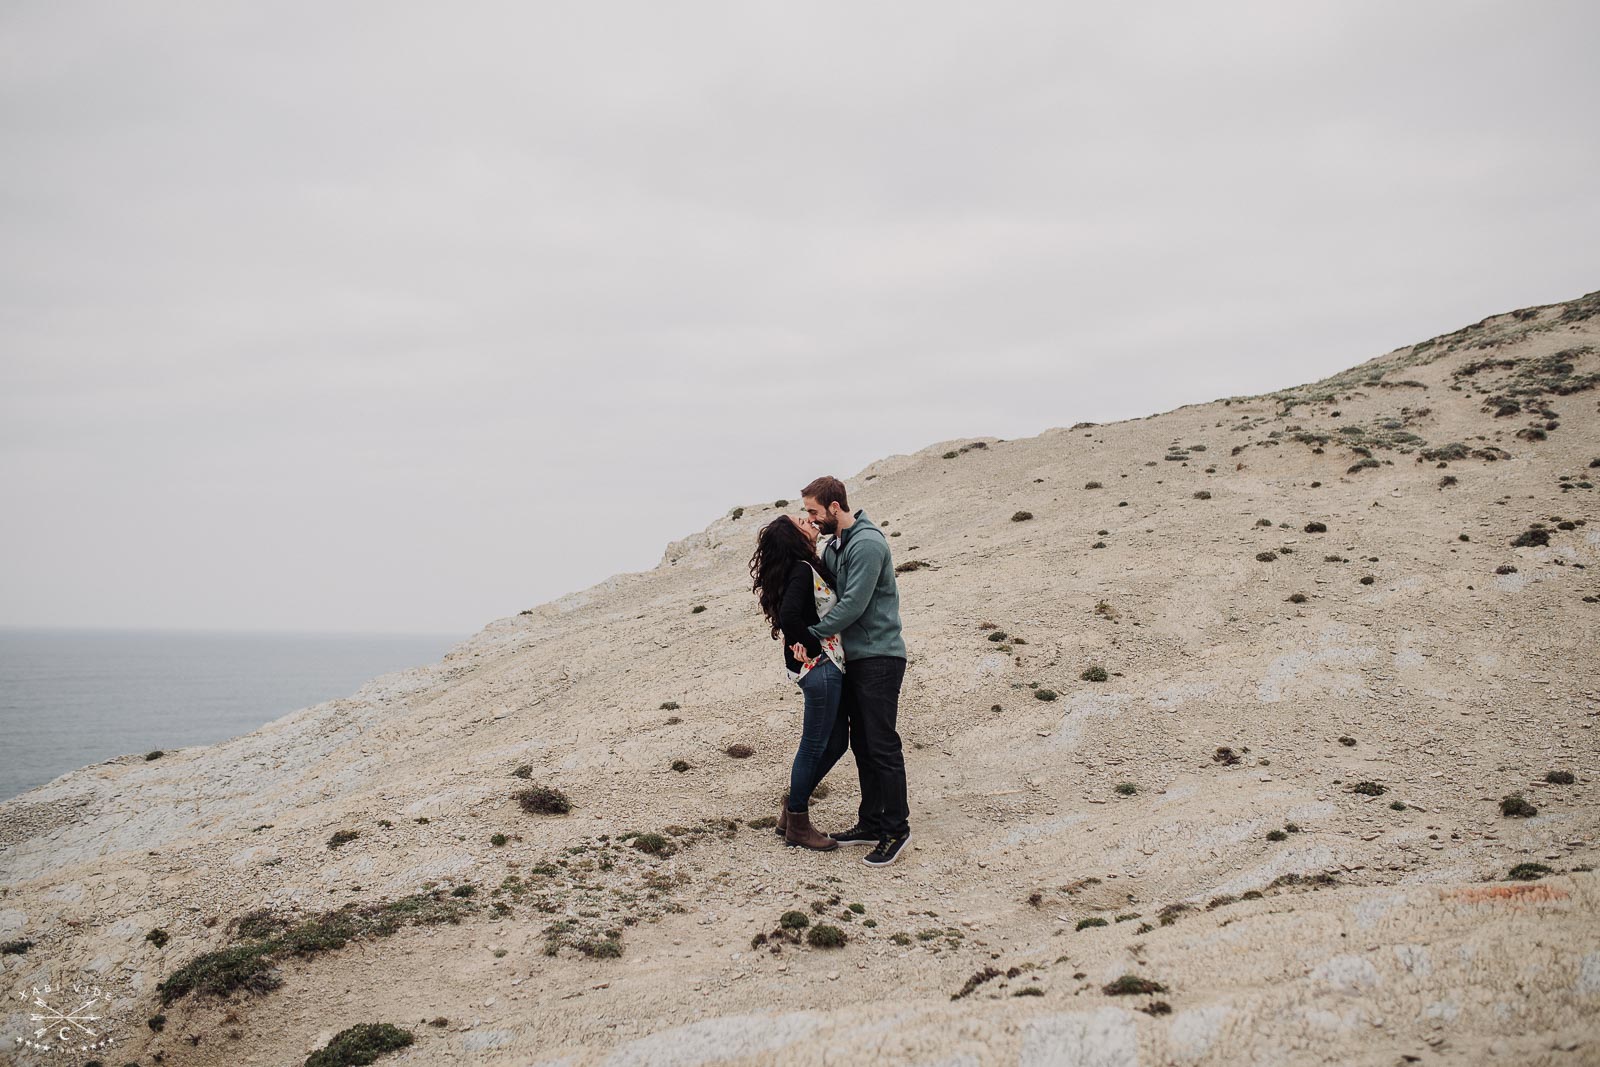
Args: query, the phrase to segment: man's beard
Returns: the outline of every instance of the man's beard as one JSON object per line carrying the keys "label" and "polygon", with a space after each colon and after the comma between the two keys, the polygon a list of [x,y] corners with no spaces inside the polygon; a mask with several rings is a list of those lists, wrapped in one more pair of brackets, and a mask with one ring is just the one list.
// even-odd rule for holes
{"label": "man's beard", "polygon": [[838,525],[837,521],[831,518],[815,520],[815,525],[822,534],[829,535],[836,534]]}

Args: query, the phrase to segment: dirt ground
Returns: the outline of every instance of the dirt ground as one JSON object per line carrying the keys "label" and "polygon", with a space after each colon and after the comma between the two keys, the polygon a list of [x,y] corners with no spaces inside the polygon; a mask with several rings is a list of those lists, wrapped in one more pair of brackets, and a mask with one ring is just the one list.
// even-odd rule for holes
{"label": "dirt ground", "polygon": [[[786,785],[802,704],[750,596],[745,568],[758,527],[786,509],[753,501],[667,549],[661,565],[492,623],[444,658],[218,745],[123,757],[76,771],[0,806],[0,940],[33,943],[0,959],[8,1000],[0,1056],[22,1063],[297,1065],[346,1026],[391,1022],[415,1038],[379,1064],[588,1065],[809,1064],[1029,1065],[1600,1064],[1600,800],[1593,791],[1600,768],[1600,293],[1564,304],[1510,313],[1367,362],[1323,382],[1018,440],[955,440],[877,462],[847,481],[853,503],[887,529],[899,574],[909,665],[900,707],[915,841],[901,863],[873,870],[857,848],[822,854],[787,848],[766,826]],[[267,956],[275,988],[172,996],[157,989],[200,955],[247,943],[237,921],[249,915],[299,940]],[[29,1049],[26,990],[92,984],[106,997],[105,1049],[68,1058]],[[858,794],[849,756],[812,812],[824,830],[852,823]],[[537,784],[564,791],[570,813],[527,813],[515,794]],[[842,947],[816,947],[803,935],[822,925],[844,932]],[[778,936],[789,911],[803,913],[799,937]],[[343,942],[326,913],[349,906]],[[1117,993],[1126,975],[1161,988]],[[1537,813],[1501,814],[1513,794]]]}

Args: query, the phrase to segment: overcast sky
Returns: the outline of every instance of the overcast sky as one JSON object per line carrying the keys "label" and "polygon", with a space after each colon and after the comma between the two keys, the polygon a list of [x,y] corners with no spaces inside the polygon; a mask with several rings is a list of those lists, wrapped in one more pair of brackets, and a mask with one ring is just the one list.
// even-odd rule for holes
{"label": "overcast sky", "polygon": [[623,571],[654,567],[665,547],[738,503],[790,497],[816,473],[853,474],[872,459],[960,436],[1020,437],[1081,420],[1108,421],[1308,381],[1489,314],[1600,289],[1599,5],[1592,3],[1269,2],[1256,4],[868,3],[85,3],[7,1],[0,25],[0,625],[462,632]]}

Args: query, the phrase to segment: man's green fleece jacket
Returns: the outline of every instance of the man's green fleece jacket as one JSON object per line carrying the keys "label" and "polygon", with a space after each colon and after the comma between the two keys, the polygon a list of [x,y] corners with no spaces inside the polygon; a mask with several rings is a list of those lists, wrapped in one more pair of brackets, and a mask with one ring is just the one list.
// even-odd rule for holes
{"label": "man's green fleece jacket", "polygon": [[859,510],[855,511],[855,522],[836,536],[825,548],[822,558],[838,577],[838,600],[832,609],[808,630],[819,638],[836,633],[841,636],[847,673],[851,659],[874,657],[906,657],[900,618],[898,589],[886,535]]}

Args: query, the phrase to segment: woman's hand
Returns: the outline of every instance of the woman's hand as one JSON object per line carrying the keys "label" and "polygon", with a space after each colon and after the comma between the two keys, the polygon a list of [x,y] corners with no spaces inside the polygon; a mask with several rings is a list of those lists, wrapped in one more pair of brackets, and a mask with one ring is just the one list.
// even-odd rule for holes
{"label": "woman's hand", "polygon": [[809,658],[804,645],[801,643],[797,642],[791,646],[790,650],[794,658],[798,661],[803,663]]}

